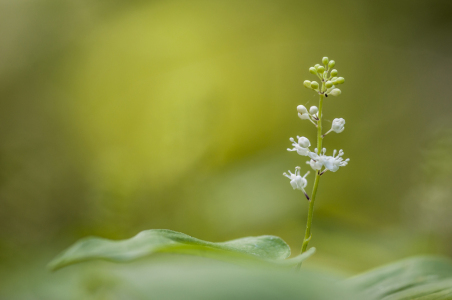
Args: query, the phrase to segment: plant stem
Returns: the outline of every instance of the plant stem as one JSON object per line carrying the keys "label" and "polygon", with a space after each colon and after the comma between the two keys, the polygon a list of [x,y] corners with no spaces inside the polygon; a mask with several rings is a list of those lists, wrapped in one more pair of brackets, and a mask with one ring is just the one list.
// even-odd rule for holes
{"label": "plant stem", "polygon": [[[320,171],[317,171],[309,205],[307,221],[305,236],[303,242],[302,246],[301,253],[305,252],[311,238],[311,228],[313,216],[314,206],[315,200],[320,178]],[[322,147],[322,112],[324,95],[322,92],[320,95],[318,116],[319,120],[317,122],[317,154],[320,155]],[[322,91],[326,90],[325,89],[325,84],[326,83],[322,82]],[[298,266],[299,267],[301,266],[301,262]]]}

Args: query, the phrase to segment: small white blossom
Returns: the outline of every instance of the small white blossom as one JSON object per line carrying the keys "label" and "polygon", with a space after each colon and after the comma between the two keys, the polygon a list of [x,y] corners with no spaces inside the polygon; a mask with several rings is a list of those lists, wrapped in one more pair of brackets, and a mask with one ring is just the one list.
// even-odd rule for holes
{"label": "small white blossom", "polygon": [[310,163],[309,164],[313,170],[320,170],[323,166],[323,162],[318,159],[317,161],[312,159],[306,163]]}
{"label": "small white blossom", "polygon": [[295,147],[291,149],[289,148],[286,150],[290,151],[296,151],[299,155],[306,156],[307,156],[309,152],[310,142],[306,137],[301,137],[297,136],[298,141],[297,142],[292,138],[290,138],[291,143],[292,141],[292,146]]}
{"label": "small white blossom", "polygon": [[347,165],[350,160],[348,157],[345,161],[342,157],[344,153],[342,149],[341,149],[336,157],[337,150],[333,150],[333,156],[325,156],[326,151],[325,147],[320,155],[314,152],[309,152],[308,155],[311,159],[309,163],[314,170],[320,170],[324,166],[326,170],[330,170],[332,172],[336,172],[339,168]]}
{"label": "small white blossom", "polygon": [[336,172],[339,168],[340,167],[346,166],[350,160],[348,157],[345,161],[342,157],[344,153],[342,149],[341,149],[336,157],[335,158],[336,153],[336,149],[335,151],[334,149],[333,156],[328,156],[324,163],[325,168],[333,172]]}
{"label": "small white blossom", "polygon": [[331,130],[337,132],[335,133],[340,133],[344,130],[345,120],[342,118],[335,118],[332,123],[332,127]]}
{"label": "small white blossom", "polygon": [[289,174],[285,173],[283,173],[283,175],[290,179],[290,183],[294,190],[297,189],[303,191],[303,192],[309,201],[309,198],[305,190],[303,189],[307,186],[307,182],[306,177],[309,173],[309,170],[302,178],[300,175],[300,167],[296,167],[295,169],[295,173],[294,174],[289,171],[288,170]]}
{"label": "small white blossom", "polygon": [[344,129],[345,121],[343,118],[335,118],[332,123],[332,125],[331,129],[324,134],[323,133],[322,138],[326,136],[328,134],[333,131],[337,133],[341,133]]}
{"label": "small white blossom", "polygon": [[321,149],[324,151],[322,151],[319,156],[316,152],[317,152],[317,148],[313,150],[315,151],[313,152],[309,152],[308,155],[311,159],[308,163],[309,163],[312,169],[317,170],[321,170],[324,165],[324,162],[326,158],[325,154],[326,150],[325,148]]}

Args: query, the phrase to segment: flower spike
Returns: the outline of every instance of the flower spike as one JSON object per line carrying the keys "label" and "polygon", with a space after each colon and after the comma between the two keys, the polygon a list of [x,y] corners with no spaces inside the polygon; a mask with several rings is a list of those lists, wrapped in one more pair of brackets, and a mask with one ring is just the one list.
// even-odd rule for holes
{"label": "flower spike", "polygon": [[300,155],[310,157],[306,163],[315,171],[315,178],[311,198],[307,194],[305,190],[307,183],[306,177],[309,172],[302,177],[300,174],[300,167],[296,167],[295,173],[283,173],[283,175],[290,179],[290,183],[293,189],[302,190],[309,202],[308,216],[305,234],[301,250],[301,253],[305,252],[312,237],[311,230],[313,210],[319,184],[320,176],[328,172],[337,172],[339,168],[347,165],[350,159],[343,159],[344,152],[342,149],[338,151],[334,150],[331,156],[327,155],[327,150],[323,147],[323,138],[332,131],[339,133],[343,132],[345,127],[345,120],[342,118],[335,118],[332,123],[331,128],[324,133],[322,123],[324,116],[323,110],[325,99],[341,95],[341,91],[338,86],[345,83],[345,79],[338,76],[338,71],[334,68],[337,63],[326,56],[322,58],[322,64],[317,64],[309,68],[309,72],[318,78],[321,81],[314,81],[306,80],[302,83],[306,88],[314,91],[319,97],[319,101],[317,106],[312,106],[308,109],[303,105],[297,105],[297,111],[298,117],[303,120],[308,120],[313,123],[317,130],[316,146],[313,152],[308,148],[312,145],[306,137],[289,138],[293,147],[286,150],[296,152]]}

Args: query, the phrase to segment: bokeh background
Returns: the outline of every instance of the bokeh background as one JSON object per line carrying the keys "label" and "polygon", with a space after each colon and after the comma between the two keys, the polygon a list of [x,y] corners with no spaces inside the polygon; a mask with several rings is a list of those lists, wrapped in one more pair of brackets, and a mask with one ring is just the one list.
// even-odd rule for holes
{"label": "bokeh background", "polygon": [[0,261],[3,278],[15,273],[26,274],[30,265],[44,275],[45,262],[79,238],[92,234],[114,239],[127,238],[146,228],[168,228],[210,241],[221,241],[249,235],[273,234],[282,237],[297,254],[302,242],[308,205],[301,192],[293,190],[282,173],[306,162],[305,158],[286,151],[291,136],[304,135],[314,141],[315,131],[310,123],[297,118],[296,105],[316,105],[319,97],[302,86],[302,81],[315,79],[307,70],[326,56],[336,61],[336,68],[346,81],[338,98],[327,98],[324,107],[326,126],[337,116],[347,121],[345,132],[330,135],[324,140],[327,149],[343,149],[351,161],[347,167],[322,177],[315,209],[312,245],[319,250],[305,266],[350,275],[414,254],[431,253],[452,256],[452,77],[452,1],[291,1],[287,0],[205,1],[0,0]]}

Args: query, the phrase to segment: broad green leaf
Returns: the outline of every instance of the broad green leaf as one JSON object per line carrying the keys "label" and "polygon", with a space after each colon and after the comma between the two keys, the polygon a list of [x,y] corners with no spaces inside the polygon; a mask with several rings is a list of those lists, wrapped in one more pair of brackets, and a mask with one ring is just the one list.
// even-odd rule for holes
{"label": "broad green leaf", "polygon": [[234,264],[196,257],[163,255],[159,259],[141,260],[120,264],[105,263],[98,261],[78,265],[74,268],[63,269],[56,273],[46,272],[42,268],[41,258],[46,259],[47,253],[42,256],[38,254],[34,263],[27,262],[20,268],[14,267],[0,270],[5,275],[1,278],[0,299],[15,300],[41,299],[46,300],[78,300],[82,299],[93,300],[143,300],[147,299],[160,300],[182,299],[187,300],[231,300],[253,299],[266,300],[280,299],[335,300],[354,300],[353,293],[341,285],[343,278],[310,268],[301,268],[297,273],[291,269],[262,267],[261,265],[244,268]]}
{"label": "broad green leaf", "polygon": [[181,253],[214,258],[225,260],[255,260],[264,261],[287,266],[294,265],[302,261],[314,253],[314,248],[292,259],[286,259],[290,254],[290,248],[280,237],[270,236],[247,237],[229,241],[216,243],[201,240],[182,233],[169,230],[159,229],[153,229],[144,231],[129,239],[117,241],[94,237],[84,238],[77,242],[49,263],[48,267],[53,271],[68,265],[80,262],[98,259],[106,260],[114,262],[125,262],[130,261],[156,253],[162,252]]}
{"label": "broad green leaf", "polygon": [[447,299],[452,299],[452,261],[446,258],[425,256],[427,257],[416,257],[407,259],[375,269],[347,280],[346,284],[359,291],[363,299],[405,300],[412,299],[422,300]]}

